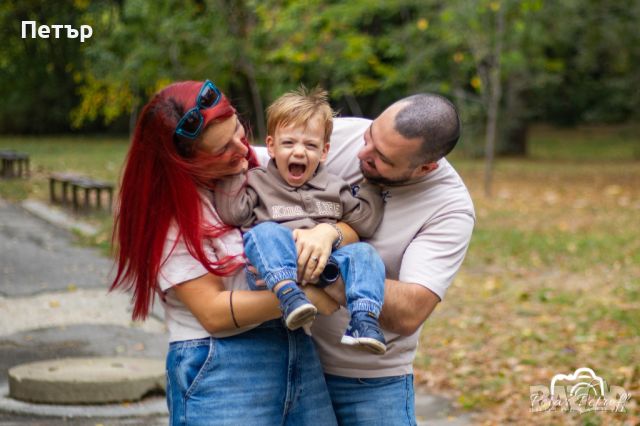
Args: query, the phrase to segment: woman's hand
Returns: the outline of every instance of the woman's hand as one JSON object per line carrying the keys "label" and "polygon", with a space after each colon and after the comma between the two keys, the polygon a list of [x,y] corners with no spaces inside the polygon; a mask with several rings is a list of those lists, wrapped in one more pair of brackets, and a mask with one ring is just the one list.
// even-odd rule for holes
{"label": "woman's hand", "polygon": [[303,286],[301,288],[311,303],[318,309],[318,313],[324,315],[330,315],[339,309],[339,304],[332,298],[323,290],[311,285]]}
{"label": "woman's hand", "polygon": [[324,269],[332,250],[334,241],[338,239],[338,233],[334,227],[328,224],[321,223],[310,229],[297,229],[293,231],[293,235],[296,245],[298,257],[298,279],[299,283],[315,283]]}

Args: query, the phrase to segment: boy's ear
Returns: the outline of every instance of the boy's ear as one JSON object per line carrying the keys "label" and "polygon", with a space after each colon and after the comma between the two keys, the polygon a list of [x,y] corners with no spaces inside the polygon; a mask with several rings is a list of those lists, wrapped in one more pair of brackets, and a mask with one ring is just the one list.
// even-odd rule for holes
{"label": "boy's ear", "polygon": [[275,144],[274,138],[270,135],[269,134],[266,138],[266,145],[269,156],[272,158],[274,157],[274,142]]}
{"label": "boy's ear", "polygon": [[322,154],[320,160],[320,162],[324,162],[326,160],[330,147],[330,141],[329,143],[328,141],[324,143]]}

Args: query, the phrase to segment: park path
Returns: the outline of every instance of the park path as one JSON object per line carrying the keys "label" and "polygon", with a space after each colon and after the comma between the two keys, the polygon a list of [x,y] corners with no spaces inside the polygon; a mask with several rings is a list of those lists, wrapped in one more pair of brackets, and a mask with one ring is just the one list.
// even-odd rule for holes
{"label": "park path", "polygon": [[[0,199],[0,388],[6,386],[8,369],[14,365],[40,360],[72,356],[123,356],[163,358],[166,352],[166,332],[158,310],[143,324],[130,322],[129,295],[107,292],[112,263],[95,250],[75,245],[72,234],[41,219],[51,217],[52,213],[46,205],[34,202],[29,205],[29,211]],[[167,424],[166,417],[118,419],[61,419],[0,413],[0,425],[34,424],[50,426],[55,425],[142,425]],[[416,398],[416,410],[420,420],[419,425],[470,425],[469,416],[451,416],[450,401],[433,395],[418,394]],[[73,223],[73,219],[67,216],[63,223]],[[56,212],[57,217],[64,213]]]}

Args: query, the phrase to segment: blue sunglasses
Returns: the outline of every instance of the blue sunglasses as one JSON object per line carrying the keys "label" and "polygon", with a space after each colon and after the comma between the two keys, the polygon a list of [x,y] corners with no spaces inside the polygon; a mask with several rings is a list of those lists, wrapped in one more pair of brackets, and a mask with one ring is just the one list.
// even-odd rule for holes
{"label": "blue sunglasses", "polygon": [[180,120],[176,127],[175,134],[191,139],[195,139],[201,131],[204,120],[201,110],[210,108],[216,105],[221,100],[221,92],[210,80],[206,80],[203,85],[197,97],[196,106],[187,111]]}

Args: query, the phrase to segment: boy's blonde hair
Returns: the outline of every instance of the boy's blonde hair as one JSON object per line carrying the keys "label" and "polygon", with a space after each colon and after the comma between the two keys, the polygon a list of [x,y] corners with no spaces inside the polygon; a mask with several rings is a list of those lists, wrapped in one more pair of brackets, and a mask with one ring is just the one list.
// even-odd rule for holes
{"label": "boy's blonde hair", "polygon": [[309,90],[302,85],[296,90],[288,92],[281,96],[270,105],[267,109],[267,134],[274,137],[276,129],[280,126],[299,125],[304,125],[311,119],[316,116],[320,117],[324,125],[325,130],[324,135],[324,143],[328,142],[333,128],[333,118],[335,114],[328,102],[328,92],[319,87]]}

